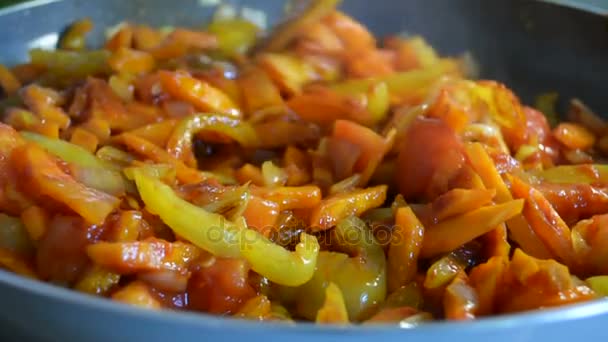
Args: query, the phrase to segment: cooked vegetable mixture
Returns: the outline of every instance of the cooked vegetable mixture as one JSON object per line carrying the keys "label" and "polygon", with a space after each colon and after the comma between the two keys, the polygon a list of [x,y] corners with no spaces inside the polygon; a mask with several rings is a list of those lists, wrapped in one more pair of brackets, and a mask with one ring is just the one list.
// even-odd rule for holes
{"label": "cooked vegetable mixture", "polygon": [[379,41],[361,24],[337,9],[335,1],[315,1],[297,17],[268,34],[241,17],[217,17],[202,29],[157,28],[126,22],[110,30],[103,49],[88,49],[85,37],[94,25],[89,19],[78,20],[63,32],[56,50],[31,50],[29,63],[0,69],[2,123],[0,127],[0,266],[17,274],[140,307],[178,309],[257,320],[312,321],[322,324],[394,323],[409,326],[432,320],[465,320],[594,300],[608,294],[608,164],[608,124],[576,99],[559,122],[555,104],[557,94],[540,95],[536,109],[525,105],[506,86],[493,81],[474,81],[466,58],[442,58],[420,37],[395,35]]}

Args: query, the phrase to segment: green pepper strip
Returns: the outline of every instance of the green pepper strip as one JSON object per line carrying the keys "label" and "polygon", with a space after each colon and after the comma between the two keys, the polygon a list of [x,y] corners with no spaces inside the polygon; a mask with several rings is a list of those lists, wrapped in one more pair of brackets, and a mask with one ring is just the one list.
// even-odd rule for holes
{"label": "green pepper strip", "polygon": [[104,74],[110,71],[107,61],[111,54],[109,51],[103,50],[81,51],[63,51],[59,50],[51,51],[39,49],[34,49],[29,52],[32,64],[46,67],[50,71],[58,75],[64,76],[81,77],[86,77],[91,75]]}
{"label": "green pepper strip", "polygon": [[244,257],[250,264],[253,270],[272,281],[278,284],[289,286],[298,286],[308,281],[313,275],[319,250],[319,245],[315,237],[302,233],[300,242],[296,247],[295,252],[291,252],[272,242],[254,230],[241,227],[218,214],[208,212],[182,199],[167,185],[137,170],[134,174],[136,184],[141,197],[149,211],[157,215],[179,235],[201,248],[217,256],[224,257]]}

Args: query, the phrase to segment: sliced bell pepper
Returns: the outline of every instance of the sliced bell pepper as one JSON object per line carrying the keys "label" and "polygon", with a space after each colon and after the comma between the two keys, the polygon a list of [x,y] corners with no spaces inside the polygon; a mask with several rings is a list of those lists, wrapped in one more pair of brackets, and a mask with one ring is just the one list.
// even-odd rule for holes
{"label": "sliced bell pepper", "polygon": [[208,25],[207,31],[215,35],[218,42],[218,50],[229,57],[246,54],[256,41],[259,29],[255,24],[243,19],[222,19],[220,20],[215,20]]}
{"label": "sliced bell pepper", "polygon": [[155,61],[152,55],[146,52],[122,47],[112,53],[112,54],[108,59],[108,63],[114,72],[121,73],[134,74],[147,73],[154,69],[155,65]]}
{"label": "sliced bell pepper", "polygon": [[332,232],[332,242],[336,243],[336,248],[344,252],[320,252],[315,273],[311,280],[296,290],[296,311],[300,316],[314,320],[325,299],[325,290],[330,282],[335,283],[342,292],[349,319],[353,321],[361,321],[386,299],[386,264],[384,251],[364,222],[354,217],[351,217],[340,222]]}
{"label": "sliced bell pepper", "polygon": [[6,94],[11,95],[15,94],[21,87],[21,83],[13,73],[3,65],[0,64],[0,87]]}
{"label": "sliced bell pepper", "polygon": [[316,323],[327,324],[345,324],[349,323],[348,314],[344,301],[344,298],[340,289],[337,285],[332,282],[331,281],[325,289],[325,300],[323,305],[319,310],[316,317]]}
{"label": "sliced bell pepper", "polygon": [[58,50],[54,51],[50,51],[39,49],[34,49],[30,51],[31,64],[39,66],[44,66],[48,70],[58,75],[63,75],[71,77],[82,78],[92,75],[106,74],[109,70],[107,61],[111,54],[108,50],[77,51],[64,51]]}
{"label": "sliced bell pepper", "polygon": [[61,170],[55,161],[46,151],[34,144],[28,144],[14,151],[12,157],[15,166],[22,176],[27,192],[34,197],[47,196],[69,207],[90,223],[95,224],[101,224],[110,213],[120,205],[120,199],[105,193],[85,186]]}
{"label": "sliced bell pepper", "polygon": [[293,253],[286,250],[282,247],[273,243],[258,232],[229,221],[221,215],[209,212],[181,199],[171,188],[160,181],[139,172],[135,172],[135,180],[140,194],[148,210],[160,216],[163,221],[179,235],[217,256],[230,257],[244,256],[249,262],[253,270],[272,281],[282,285],[297,286],[307,282],[313,275],[319,250],[319,245],[315,237],[304,233],[300,237],[300,242]]}
{"label": "sliced bell pepper", "polygon": [[211,132],[225,136],[233,140],[246,147],[251,147],[256,145],[257,140],[255,130],[247,123],[236,119],[221,115],[205,114],[197,114],[178,122],[167,142],[167,150],[172,156],[185,162],[187,166],[194,167],[197,165],[195,156],[192,150],[192,140],[194,136],[202,132]]}
{"label": "sliced bell pepper", "polygon": [[85,41],[87,33],[89,33],[93,28],[93,23],[90,18],[85,18],[76,21],[69,25],[65,32],[63,32],[59,40],[58,45],[59,49],[67,50],[80,51],[85,49],[86,41]]}

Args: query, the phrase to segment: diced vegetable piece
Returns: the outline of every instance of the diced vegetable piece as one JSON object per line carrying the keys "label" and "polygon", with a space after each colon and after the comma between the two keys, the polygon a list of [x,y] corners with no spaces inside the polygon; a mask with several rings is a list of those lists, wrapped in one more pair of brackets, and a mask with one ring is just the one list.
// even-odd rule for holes
{"label": "diced vegetable piece", "polygon": [[323,306],[319,310],[316,317],[316,322],[323,324],[345,324],[349,322],[347,310],[344,303],[344,299],[340,288],[331,281],[325,289],[325,300]]}
{"label": "diced vegetable piece", "polygon": [[109,66],[116,72],[121,73],[134,74],[150,72],[155,66],[155,60],[148,52],[134,50],[127,48],[120,48],[109,57],[108,62]]}
{"label": "diced vegetable piece", "polygon": [[32,251],[32,244],[22,221],[18,218],[9,216],[3,213],[0,213],[0,248],[4,249],[22,256],[28,256]]}
{"label": "diced vegetable piece", "polygon": [[584,127],[576,124],[570,123],[561,123],[553,130],[553,134],[556,138],[559,141],[567,147],[571,149],[576,149],[585,150],[591,148],[595,143],[596,139],[592,132],[591,132]]}
{"label": "diced vegetable piece", "polygon": [[140,281],[134,281],[112,295],[112,299],[126,304],[147,309],[161,309],[161,304],[152,294],[150,290],[146,284]]}
{"label": "diced vegetable piece", "polygon": [[262,321],[268,319],[271,313],[271,302],[265,295],[259,295],[245,302],[245,303],[234,316],[241,318],[256,320]]}
{"label": "diced vegetable piece", "polygon": [[120,274],[128,274],[143,271],[166,270],[174,270],[184,272],[187,270],[188,265],[198,257],[199,253],[198,249],[191,245],[178,242],[172,243],[161,240],[150,239],[150,240],[131,242],[100,242],[87,247],[87,255],[97,264]]}
{"label": "diced vegetable piece", "polygon": [[595,293],[602,296],[608,297],[608,276],[594,276],[596,277],[591,277],[586,279],[586,281]]}
{"label": "diced vegetable piece", "polygon": [[477,308],[479,304],[479,300],[475,289],[471,287],[465,277],[457,277],[447,286],[444,297],[444,309],[447,320],[470,320],[475,318]]}
{"label": "diced vegetable piece", "polygon": [[91,294],[100,295],[106,295],[114,286],[118,285],[120,279],[120,275],[109,271],[99,266],[94,266],[87,271],[84,275],[77,283],[74,288],[79,291]]}

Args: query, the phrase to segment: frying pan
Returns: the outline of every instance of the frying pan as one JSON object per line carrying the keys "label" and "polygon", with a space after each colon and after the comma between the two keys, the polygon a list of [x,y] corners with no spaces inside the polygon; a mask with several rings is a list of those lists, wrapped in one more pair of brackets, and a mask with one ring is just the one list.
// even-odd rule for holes
{"label": "frying pan", "polygon": [[[202,314],[165,311],[148,311],[81,294],[58,287],[21,278],[0,270],[0,340],[83,341],[204,341],[243,340],[334,341],[338,340],[419,341],[536,341],[541,338],[553,341],[570,341],[581,338],[593,340],[608,336],[608,301],[600,301],[558,309],[489,318],[470,323],[432,323],[412,329],[394,326],[338,327],[307,324],[262,323],[227,319]],[[608,113],[608,0],[560,0],[544,1],[520,0],[345,0],[342,9],[364,23],[379,36],[403,31],[422,35],[444,55],[459,55],[468,51],[476,58],[482,78],[501,80],[511,87],[529,104],[537,94],[555,90],[565,99],[578,96],[600,113]],[[99,43],[103,37],[103,29],[125,20],[161,25],[199,26],[210,18],[214,10],[210,0],[108,0],[100,1],[68,0],[38,0],[0,11],[0,63],[10,64],[25,60],[30,47],[53,47],[60,31],[68,22],[87,16],[92,18],[96,25],[93,41]],[[234,0],[234,4],[265,11],[269,25],[282,16],[284,0]]]}

